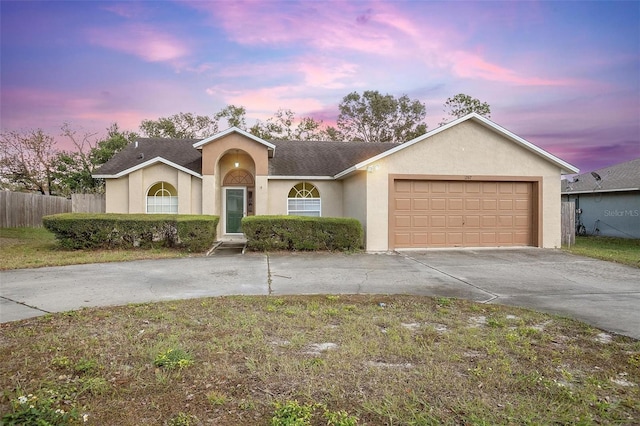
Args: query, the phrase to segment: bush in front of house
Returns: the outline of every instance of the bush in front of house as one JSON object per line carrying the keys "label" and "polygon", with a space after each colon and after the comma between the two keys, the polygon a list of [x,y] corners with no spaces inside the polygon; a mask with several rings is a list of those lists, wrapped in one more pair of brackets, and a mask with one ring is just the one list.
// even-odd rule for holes
{"label": "bush in front of house", "polygon": [[248,216],[242,219],[242,229],[247,241],[247,248],[259,251],[288,250],[356,250],[363,247],[363,230],[359,221],[352,218],[341,218],[290,216]]}
{"label": "bush in front of house", "polygon": [[97,214],[66,213],[42,217],[44,227],[54,234],[62,247],[70,249],[125,248],[147,248],[166,247],[183,249],[192,252],[203,252],[212,246],[216,239],[216,228],[219,220],[219,216],[155,214]]}

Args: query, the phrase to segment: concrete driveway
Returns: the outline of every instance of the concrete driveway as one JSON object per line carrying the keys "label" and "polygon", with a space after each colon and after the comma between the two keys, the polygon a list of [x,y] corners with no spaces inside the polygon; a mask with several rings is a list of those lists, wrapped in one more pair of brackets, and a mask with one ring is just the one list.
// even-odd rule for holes
{"label": "concrete driveway", "polygon": [[37,316],[49,312],[60,312],[87,307],[225,295],[346,294],[368,293],[409,294],[463,298],[480,302],[519,306],[573,317],[606,330],[640,339],[640,269],[568,254],[557,250],[528,248],[524,249],[443,250],[379,254],[301,253],[250,254],[240,255],[69,266],[0,272],[0,323]]}

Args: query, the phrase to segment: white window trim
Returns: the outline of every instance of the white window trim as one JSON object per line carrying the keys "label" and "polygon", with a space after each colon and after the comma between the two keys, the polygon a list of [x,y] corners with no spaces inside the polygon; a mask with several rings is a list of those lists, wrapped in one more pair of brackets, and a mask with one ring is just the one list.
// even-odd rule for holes
{"label": "white window trim", "polygon": [[[312,217],[322,217],[322,196],[318,197],[287,197],[287,215],[307,216]],[[302,201],[300,200],[317,201],[318,203],[318,210],[294,210],[290,209],[290,202],[293,201]],[[300,182],[301,183],[309,183],[320,195],[320,192],[316,185],[310,182],[306,181]],[[316,213],[317,211],[317,215],[313,214],[311,215],[303,213]],[[290,192],[297,184],[288,191]]]}
{"label": "white window trim", "polygon": [[[145,201],[145,214],[178,214],[179,210],[179,199],[178,195],[174,196],[171,195],[167,196],[160,196],[154,195],[150,196],[149,192],[153,186],[159,183],[161,184],[161,189],[155,192],[158,194],[160,192],[166,192],[170,194],[169,190],[164,188],[165,183],[169,185],[177,192],[177,190],[170,183],[163,181],[153,183],[146,192]],[[170,208],[175,204],[175,211],[155,211],[151,212],[149,210],[150,203],[149,202],[150,199],[154,199],[154,201],[159,199],[162,201],[159,203],[154,203],[154,207],[160,207],[162,210],[165,206]],[[167,199],[168,203],[164,201]]]}

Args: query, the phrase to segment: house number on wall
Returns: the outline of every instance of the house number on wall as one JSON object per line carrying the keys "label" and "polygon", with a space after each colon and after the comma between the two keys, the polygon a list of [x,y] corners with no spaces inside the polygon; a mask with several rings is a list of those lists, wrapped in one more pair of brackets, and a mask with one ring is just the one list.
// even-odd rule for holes
{"label": "house number on wall", "polygon": [[464,176],[464,179],[467,180],[471,180],[472,178],[472,176]]}

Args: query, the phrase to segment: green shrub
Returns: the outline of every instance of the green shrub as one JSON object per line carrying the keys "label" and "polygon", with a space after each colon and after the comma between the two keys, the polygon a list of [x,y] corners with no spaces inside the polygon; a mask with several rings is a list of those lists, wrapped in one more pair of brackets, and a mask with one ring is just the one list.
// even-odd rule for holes
{"label": "green shrub", "polygon": [[54,233],[61,246],[68,249],[123,248],[131,248],[135,247],[146,248],[164,247],[179,248],[194,252],[201,252],[212,246],[216,239],[216,228],[219,220],[219,216],[189,215],[107,214],[92,214],[66,213],[43,217],[43,224],[46,229]]}
{"label": "green shrub", "polygon": [[355,250],[363,247],[363,230],[359,221],[352,218],[336,218],[293,216],[249,216],[242,219],[242,230],[247,239],[247,248],[254,250],[266,251],[277,250]]}

